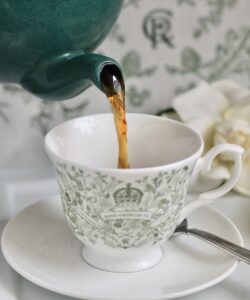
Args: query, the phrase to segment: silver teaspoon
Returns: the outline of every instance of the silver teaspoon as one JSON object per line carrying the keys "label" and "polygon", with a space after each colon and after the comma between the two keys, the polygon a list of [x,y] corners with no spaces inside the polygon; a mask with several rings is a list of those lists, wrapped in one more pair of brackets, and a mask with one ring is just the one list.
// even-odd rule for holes
{"label": "silver teaspoon", "polygon": [[228,241],[213,234],[202,230],[196,229],[189,229],[187,219],[184,219],[176,228],[174,234],[175,235],[181,233],[183,233],[196,237],[213,245],[219,249],[223,251],[228,253],[238,259],[248,264],[250,264],[250,250],[249,250],[245,248]]}

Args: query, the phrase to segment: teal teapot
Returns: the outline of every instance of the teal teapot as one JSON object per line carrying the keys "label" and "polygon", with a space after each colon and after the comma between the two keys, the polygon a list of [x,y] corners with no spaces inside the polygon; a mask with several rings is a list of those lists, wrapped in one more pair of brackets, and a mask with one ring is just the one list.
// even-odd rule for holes
{"label": "teal teapot", "polygon": [[121,75],[119,64],[112,59],[98,54],[91,53],[105,38],[118,16],[122,5],[123,0],[46,0],[42,1],[36,0],[2,0],[0,4],[0,83],[17,83],[33,94],[43,99],[56,100],[63,100],[76,96],[86,89],[92,82],[102,91],[101,74],[106,66]]}

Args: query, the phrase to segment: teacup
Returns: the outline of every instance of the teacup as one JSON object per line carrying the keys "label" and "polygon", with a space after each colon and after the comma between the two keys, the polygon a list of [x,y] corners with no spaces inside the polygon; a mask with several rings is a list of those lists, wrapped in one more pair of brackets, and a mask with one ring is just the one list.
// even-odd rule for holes
{"label": "teacup", "polygon": [[[87,263],[99,269],[117,272],[130,272],[143,270],[151,267],[160,261],[162,254],[161,245],[170,238],[178,224],[190,213],[195,209],[210,202],[228,192],[236,183],[240,175],[242,147],[230,144],[224,144],[213,147],[202,159],[203,142],[200,136],[188,126],[172,120],[150,115],[140,114],[127,114],[130,169],[117,169],[118,150],[116,133],[112,114],[101,114],[78,118],[66,122],[52,129],[45,138],[46,149],[55,167],[58,180],[61,199],[66,219],[74,235],[83,243],[82,256]],[[234,167],[231,178],[221,186],[209,191],[197,193],[192,202],[185,204],[191,181],[193,186],[210,169],[213,159],[222,152],[230,152],[234,158]]]}

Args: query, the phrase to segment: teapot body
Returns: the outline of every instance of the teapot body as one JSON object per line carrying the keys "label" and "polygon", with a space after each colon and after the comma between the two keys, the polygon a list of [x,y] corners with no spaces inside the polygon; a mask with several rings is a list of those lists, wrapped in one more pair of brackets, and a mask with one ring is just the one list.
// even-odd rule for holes
{"label": "teapot body", "polygon": [[[97,47],[107,35],[118,16],[122,5],[123,0],[76,0],[72,1],[66,0],[46,0],[42,1],[32,0],[6,0],[0,2],[0,83],[8,82],[11,83],[21,83],[24,77],[38,67],[43,65],[43,61],[53,61],[53,57],[58,62],[57,57],[66,56],[72,52],[88,53]],[[28,88],[32,93],[32,87]],[[69,98],[70,94],[65,97],[63,98]],[[66,70],[71,70],[68,66]]]}

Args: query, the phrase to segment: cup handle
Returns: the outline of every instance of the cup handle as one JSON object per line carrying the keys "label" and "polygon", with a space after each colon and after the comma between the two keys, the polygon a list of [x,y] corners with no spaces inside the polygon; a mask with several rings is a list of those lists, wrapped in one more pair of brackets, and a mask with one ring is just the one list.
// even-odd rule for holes
{"label": "cup handle", "polygon": [[215,146],[206,153],[206,155],[199,159],[197,162],[192,176],[195,177],[199,176],[203,177],[205,174],[211,170],[212,163],[215,157],[220,154],[224,152],[228,152],[232,154],[233,159],[234,163],[233,171],[231,177],[221,186],[212,190],[195,195],[195,199],[185,205],[182,216],[181,221],[186,218],[189,214],[195,210],[200,207],[208,204],[212,202],[216,199],[224,195],[230,191],[235,185],[240,177],[242,165],[242,156],[244,149],[238,145],[232,144],[220,144]]}

